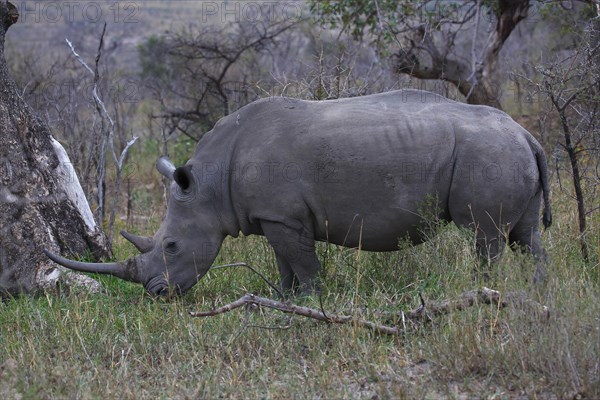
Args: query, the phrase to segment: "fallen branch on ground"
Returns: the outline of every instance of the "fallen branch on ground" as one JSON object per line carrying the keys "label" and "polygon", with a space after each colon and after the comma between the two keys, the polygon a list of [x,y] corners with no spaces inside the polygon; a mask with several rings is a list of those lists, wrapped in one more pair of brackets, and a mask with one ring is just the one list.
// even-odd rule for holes
{"label": "fallen branch on ground", "polygon": [[[435,302],[427,304],[421,299],[421,306],[414,310],[408,312],[390,313],[381,313],[381,315],[392,316],[399,319],[404,327],[406,320],[418,321],[435,316],[465,309],[478,304],[495,304],[499,309],[519,302],[524,305],[530,306],[541,315],[547,318],[549,317],[549,308],[528,298],[521,293],[512,293],[502,296],[500,292],[485,287],[482,289],[463,293],[458,299]],[[274,309],[282,312],[306,317],[329,323],[352,323],[358,326],[370,329],[378,333],[390,335],[398,335],[404,333],[405,329],[395,325],[391,326],[379,324],[349,315],[325,314],[323,311],[286,302],[277,301],[247,293],[239,299],[222,307],[207,311],[190,312],[191,317],[209,317],[225,313],[244,306],[256,306]]]}
{"label": "fallen branch on ground", "polygon": [[[549,318],[550,311],[548,307],[528,298],[524,292],[510,292],[503,295],[498,291],[484,287],[479,290],[475,290],[462,293],[458,299],[438,301],[427,304],[421,299],[422,303],[420,307],[405,314],[404,318],[414,321],[441,315],[456,311],[460,311],[478,304],[495,304],[499,308],[503,308],[510,305],[521,304],[529,308],[542,317]],[[383,315],[401,317],[401,313],[387,313]]]}

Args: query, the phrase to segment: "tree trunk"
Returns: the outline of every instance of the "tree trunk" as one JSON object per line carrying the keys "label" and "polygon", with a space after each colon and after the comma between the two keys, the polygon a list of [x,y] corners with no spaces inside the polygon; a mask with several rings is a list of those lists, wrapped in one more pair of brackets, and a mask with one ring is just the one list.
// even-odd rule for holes
{"label": "tree trunk", "polygon": [[[64,149],[50,134],[50,130],[24,101],[14,81],[9,75],[4,52],[6,30],[19,19],[17,9],[5,0],[0,0],[0,294],[30,293],[57,285],[63,269],[46,258],[42,251],[44,248],[65,254],[90,254],[95,258],[111,256],[103,233],[95,224],[92,214],[74,170]],[[98,290],[98,283],[84,276],[72,275],[63,280],[67,285],[74,284],[92,290]]]}
{"label": "tree trunk", "polygon": [[[407,51],[402,49],[397,55],[396,67],[398,72],[405,73],[420,79],[439,79],[454,84],[469,104],[486,105],[501,109],[500,96],[500,87],[495,75],[499,54],[504,44],[519,23],[527,17],[530,6],[530,0],[498,0],[493,3],[497,20],[490,44],[486,47],[479,60],[476,54],[472,54],[471,66],[464,57],[450,57],[435,44],[431,27],[427,29],[422,26],[414,30],[412,39],[413,47]],[[432,63],[423,62],[419,56],[425,53]],[[478,7],[482,7],[482,3],[478,3]],[[474,34],[478,33],[475,29]]]}
{"label": "tree trunk", "polygon": [[585,205],[585,200],[581,184],[582,178],[579,167],[579,163],[577,155],[577,151],[573,144],[569,125],[564,106],[560,108],[557,102],[553,100],[559,114],[565,140],[565,147],[571,164],[573,177],[573,183],[576,196],[580,237],[579,238],[582,255],[585,261],[589,261],[589,250],[587,245],[586,236],[587,229]]}

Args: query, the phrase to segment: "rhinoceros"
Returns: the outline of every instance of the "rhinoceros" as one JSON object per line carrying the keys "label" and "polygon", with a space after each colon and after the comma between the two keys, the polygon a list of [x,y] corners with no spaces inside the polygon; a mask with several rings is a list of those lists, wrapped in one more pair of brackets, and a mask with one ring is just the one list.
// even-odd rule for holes
{"label": "rhinoceros", "polygon": [[[123,233],[142,253],[124,262],[108,263],[88,263],[72,261],[47,252],[52,260],[72,270],[109,274],[144,285],[147,291],[158,296],[186,293],[210,268],[226,236],[264,235],[275,251],[283,289],[311,292],[318,288],[318,278],[321,266],[315,251],[315,240],[368,251],[396,251],[400,239],[409,238],[415,245],[427,239],[423,232],[423,204],[432,203],[440,219],[474,229],[478,251],[482,258],[495,260],[507,241],[528,250],[542,263],[546,256],[541,244],[539,225],[541,200],[544,200],[543,223],[546,228],[551,225],[547,164],[543,149],[533,136],[505,113],[490,107],[460,103],[429,92],[414,90],[401,90],[359,97],[324,101],[306,101],[282,97],[258,100],[221,119],[199,142],[192,158],[183,166],[177,168],[167,159],[159,159],[157,169],[172,181],[166,215],[159,229],[151,239]],[[539,279],[545,272],[539,264],[533,279]]]}

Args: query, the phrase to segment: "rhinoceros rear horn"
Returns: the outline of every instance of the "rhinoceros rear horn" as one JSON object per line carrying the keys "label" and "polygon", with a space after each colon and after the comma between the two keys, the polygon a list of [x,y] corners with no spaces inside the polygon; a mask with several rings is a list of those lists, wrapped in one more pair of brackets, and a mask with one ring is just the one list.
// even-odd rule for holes
{"label": "rhinoceros rear horn", "polygon": [[138,270],[137,258],[130,259],[124,263],[93,263],[73,261],[54,254],[47,250],[43,250],[46,256],[56,263],[70,269],[81,272],[86,272],[112,275],[125,280],[140,283],[141,281]]}
{"label": "rhinoceros rear horn", "polygon": [[131,243],[142,253],[146,253],[151,251],[154,247],[154,242],[152,237],[146,237],[134,235],[123,230],[120,232],[123,237]]}
{"label": "rhinoceros rear horn", "polygon": [[160,158],[159,158],[156,164],[156,167],[159,172],[165,177],[170,180],[173,180],[173,176],[176,169],[175,167],[168,157],[164,156]]}

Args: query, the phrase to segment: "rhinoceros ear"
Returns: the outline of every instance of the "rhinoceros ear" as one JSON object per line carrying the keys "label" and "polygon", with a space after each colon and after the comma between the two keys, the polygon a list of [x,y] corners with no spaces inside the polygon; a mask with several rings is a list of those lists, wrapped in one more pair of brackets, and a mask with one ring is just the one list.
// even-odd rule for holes
{"label": "rhinoceros ear", "polygon": [[193,177],[191,171],[193,166],[187,165],[178,168],[174,171],[173,176],[174,180],[180,187],[184,191],[188,190],[191,185],[193,181]]}
{"label": "rhinoceros ear", "polygon": [[168,157],[164,156],[160,158],[159,158],[156,164],[156,167],[159,172],[169,180],[173,180],[174,178],[174,172],[176,169],[175,167]]}

